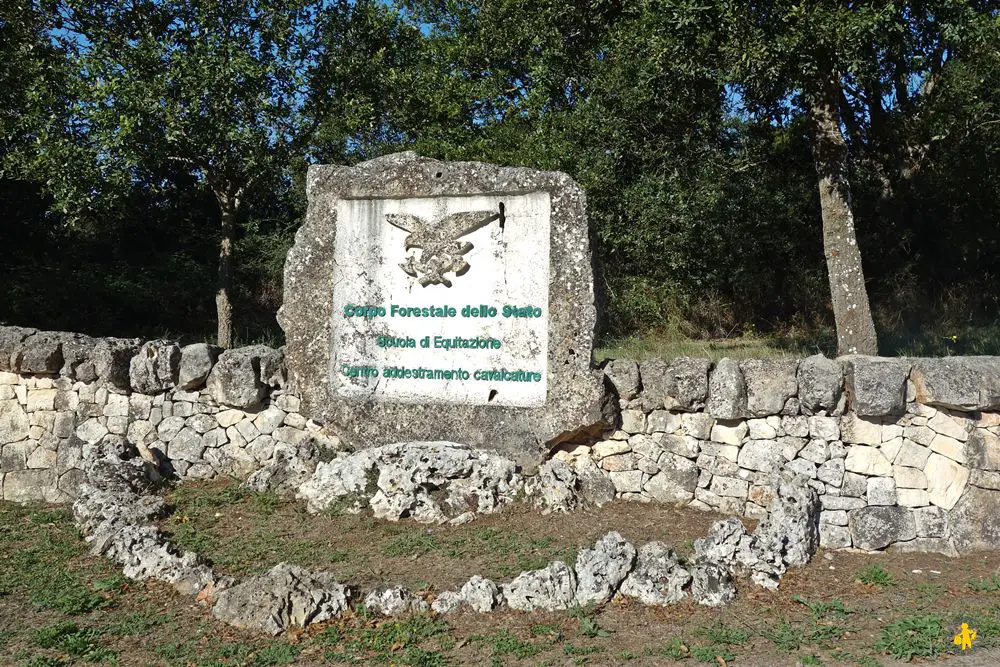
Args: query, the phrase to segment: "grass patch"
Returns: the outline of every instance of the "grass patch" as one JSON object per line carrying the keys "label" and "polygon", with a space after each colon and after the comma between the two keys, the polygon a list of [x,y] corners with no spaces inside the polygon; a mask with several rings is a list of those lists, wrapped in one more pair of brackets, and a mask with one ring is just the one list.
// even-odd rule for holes
{"label": "grass patch", "polygon": [[842,601],[836,598],[826,601],[821,600],[817,601],[808,601],[800,595],[796,595],[792,599],[808,608],[816,620],[828,619],[829,618],[842,619],[854,613],[851,609],[847,608]]}
{"label": "grass patch", "polygon": [[750,638],[750,633],[742,629],[732,627],[722,622],[718,622],[700,630],[697,634],[705,638],[713,644],[724,645],[732,645],[739,646],[748,642]]}
{"label": "grass patch", "polygon": [[736,657],[734,653],[725,646],[696,646],[691,648],[691,656],[695,658],[698,662],[707,663],[718,663],[719,658],[727,662],[734,661]]}
{"label": "grass patch", "polygon": [[98,662],[114,658],[116,654],[98,643],[101,638],[101,632],[92,628],[81,628],[76,623],[68,622],[62,622],[55,625],[43,628],[34,633],[33,640],[36,645],[44,649],[54,649],[73,658],[89,662]]}
{"label": "grass patch", "polygon": [[972,591],[980,593],[991,593],[1000,591],[1000,575],[994,574],[986,578],[975,580],[969,580],[968,586]]}
{"label": "grass patch", "polygon": [[507,629],[503,629],[489,635],[475,637],[480,641],[490,647],[494,658],[509,656],[521,660],[531,658],[539,654],[543,649],[535,643],[523,640]]}
{"label": "grass patch", "polygon": [[864,584],[872,585],[880,589],[896,585],[896,580],[891,574],[879,565],[875,564],[857,572],[855,576],[856,580]]}
{"label": "grass patch", "polygon": [[801,629],[794,627],[786,619],[782,619],[778,626],[772,630],[764,629],[760,631],[761,635],[775,644],[778,649],[784,652],[793,652],[798,650],[802,645],[802,633]]}
{"label": "grass patch", "polygon": [[891,624],[885,628],[875,646],[876,650],[895,659],[909,661],[916,657],[929,658],[935,657],[944,652],[947,646],[946,633],[942,625],[941,618],[935,615],[924,615],[904,618]]}
{"label": "grass patch", "polygon": [[679,638],[675,637],[657,651],[658,656],[666,657],[678,661],[688,658],[691,652],[688,646]]}
{"label": "grass patch", "polygon": [[708,358],[716,361],[725,357],[735,359],[766,358],[798,358],[808,356],[816,351],[793,340],[774,337],[744,336],[719,340],[698,340],[675,334],[661,333],[651,333],[646,335],[617,338],[604,341],[594,351],[595,358],[598,362],[608,359],[631,359],[639,361],[654,358],[668,359],[680,357],[693,357]]}

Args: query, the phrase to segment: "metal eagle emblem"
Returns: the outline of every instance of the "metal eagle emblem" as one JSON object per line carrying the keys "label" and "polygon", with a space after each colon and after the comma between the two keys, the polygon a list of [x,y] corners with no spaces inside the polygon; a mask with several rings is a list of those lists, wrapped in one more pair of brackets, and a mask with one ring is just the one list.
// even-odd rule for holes
{"label": "metal eagle emblem", "polygon": [[450,288],[453,284],[444,274],[453,273],[457,276],[464,274],[471,266],[462,256],[473,248],[473,244],[458,239],[500,218],[500,214],[493,211],[468,211],[445,216],[433,224],[418,216],[409,214],[386,214],[386,221],[409,233],[404,242],[406,251],[416,248],[421,250],[419,260],[414,254],[408,255],[406,261],[398,265],[404,272],[417,279],[421,286],[440,284]]}

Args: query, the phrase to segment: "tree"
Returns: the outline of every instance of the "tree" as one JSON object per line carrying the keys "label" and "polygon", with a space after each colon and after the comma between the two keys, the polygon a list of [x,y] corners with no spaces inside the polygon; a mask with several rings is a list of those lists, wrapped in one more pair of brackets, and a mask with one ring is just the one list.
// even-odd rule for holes
{"label": "tree", "polygon": [[814,162],[818,178],[824,242],[839,353],[877,354],[877,341],[856,234],[850,175],[871,174],[879,180],[881,193],[878,212],[884,214],[901,184],[913,178],[923,165],[932,139],[922,133],[919,120],[935,94],[946,65],[959,54],[973,52],[995,19],[995,3],[964,0],[938,0],[927,2],[862,2],[847,0],[802,3],[785,0],[778,2],[730,3],[726,15],[729,72],[752,115],[767,122],[783,124],[789,116],[804,115],[812,125]]}
{"label": "tree", "polygon": [[[69,53],[73,72],[71,91],[60,101],[68,106],[66,117],[55,116],[41,106],[32,114],[39,128],[39,150],[24,160],[25,170],[43,174],[59,205],[71,215],[97,214],[94,209],[122,197],[136,185],[151,192],[163,187],[162,175],[169,165],[193,176],[197,185],[211,193],[218,211],[217,228],[209,236],[218,242],[218,263],[215,294],[218,344],[227,348],[233,343],[233,253],[239,222],[254,194],[289,179],[293,165],[304,165],[311,139],[334,100],[354,99],[353,90],[367,87],[370,71],[362,67],[372,54],[367,45],[353,52],[350,27],[358,14],[367,18],[376,2],[305,0],[136,0],[127,4],[112,0],[65,0],[51,16],[49,36]],[[354,67],[331,68],[324,40],[325,29],[343,36],[337,55],[353,58]],[[74,162],[88,169],[66,169],[59,155],[75,154]]]}

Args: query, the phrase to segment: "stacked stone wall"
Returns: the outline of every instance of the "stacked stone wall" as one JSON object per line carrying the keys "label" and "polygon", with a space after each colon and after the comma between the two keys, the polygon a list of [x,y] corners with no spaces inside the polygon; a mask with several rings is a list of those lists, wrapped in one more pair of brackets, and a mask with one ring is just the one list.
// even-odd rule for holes
{"label": "stacked stone wall", "polygon": [[[834,360],[818,356],[800,360],[693,360],[611,361],[603,367],[608,386],[618,397],[619,423],[595,443],[562,446],[552,455],[579,472],[600,470],[621,499],[684,504],[759,519],[766,519],[775,472],[799,474],[820,495],[820,540],[826,547],[957,552],[1000,547],[1000,421],[1000,358],[897,359],[850,357]],[[282,351],[258,345],[224,352],[202,343],[183,347],[165,340],[98,339],[72,334],[0,326],[0,498],[10,501],[69,502],[77,497],[91,453],[112,441],[128,441],[158,471],[181,479],[244,478],[273,462],[294,457],[313,461],[317,448],[339,449],[344,425],[319,425],[300,413],[300,399],[287,391]]]}

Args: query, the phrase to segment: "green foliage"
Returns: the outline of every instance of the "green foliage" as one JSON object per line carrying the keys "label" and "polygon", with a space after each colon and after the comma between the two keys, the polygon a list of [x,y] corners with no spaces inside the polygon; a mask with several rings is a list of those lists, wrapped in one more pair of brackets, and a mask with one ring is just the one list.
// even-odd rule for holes
{"label": "green foliage", "polygon": [[658,655],[679,661],[689,657],[690,649],[680,638],[674,637],[657,651]]}
{"label": "green foliage", "polygon": [[904,618],[884,628],[875,646],[877,650],[895,659],[909,661],[916,657],[931,658],[940,655],[947,647],[947,637],[939,616],[925,615]]}
{"label": "green foliage", "polygon": [[49,649],[56,649],[72,657],[88,662],[98,662],[112,658],[115,654],[105,647],[101,646],[97,643],[101,636],[100,631],[90,628],[80,628],[75,623],[65,622],[56,625],[43,628],[35,632],[33,639],[39,647]]}
{"label": "green foliage", "polygon": [[479,637],[479,640],[488,645],[492,650],[493,658],[508,656],[521,660],[533,657],[539,654],[543,650],[540,646],[534,643],[521,639],[507,629],[503,629],[489,635]]}
{"label": "green foliage", "polygon": [[813,615],[816,620],[827,618],[844,618],[853,613],[853,610],[847,608],[841,600],[834,598],[827,601],[820,600],[811,602],[800,595],[794,595],[793,600],[807,607]]}
{"label": "green foliage", "polygon": [[720,621],[700,630],[698,634],[704,637],[714,644],[735,645],[743,645],[750,639],[750,635],[748,631],[738,628],[732,627]]}
{"label": "green foliage", "polygon": [[781,619],[780,623],[772,629],[764,628],[760,629],[760,634],[771,641],[781,650],[787,652],[793,652],[798,650],[801,646],[803,642],[803,633],[801,629],[792,625],[785,619]]}
{"label": "green foliage", "polygon": [[720,646],[714,645],[712,646],[697,646],[691,647],[691,656],[695,658],[698,662],[717,664],[719,657],[728,662],[735,660],[735,656],[726,646]]}
{"label": "green foliage", "polygon": [[874,564],[854,574],[856,579],[862,583],[875,586],[879,588],[884,588],[896,585],[896,580],[892,575],[878,564]]}
{"label": "green foliage", "polygon": [[986,578],[975,580],[969,580],[968,586],[973,592],[987,593],[991,593],[1000,591],[1000,575],[996,574],[993,574]]}

